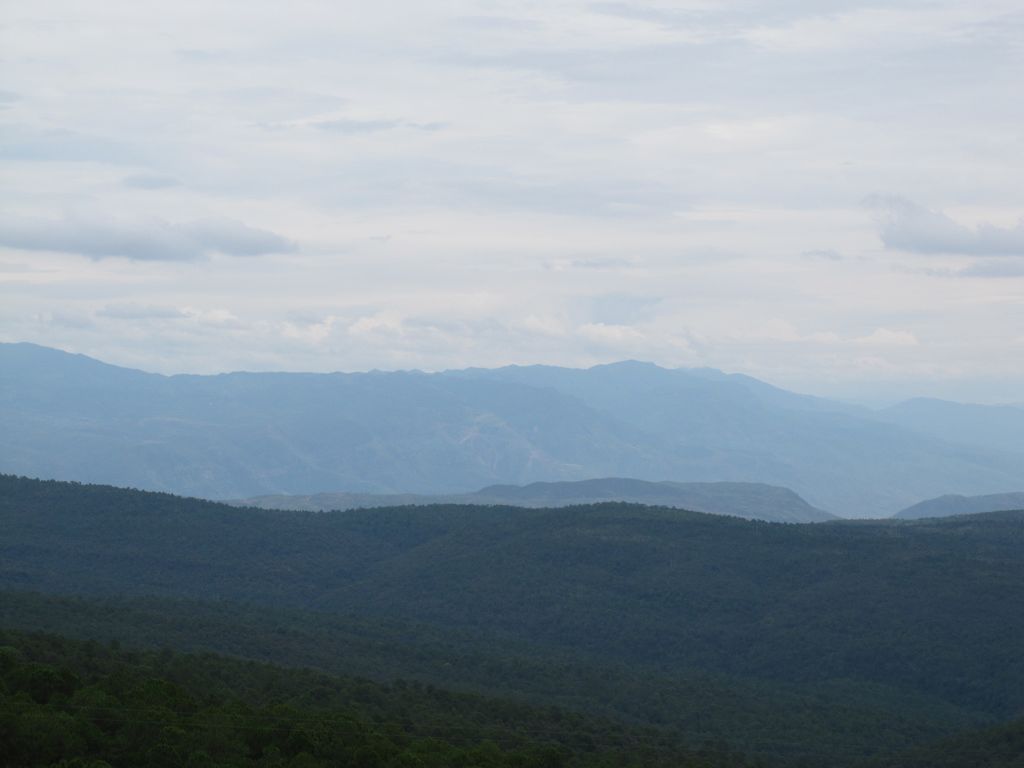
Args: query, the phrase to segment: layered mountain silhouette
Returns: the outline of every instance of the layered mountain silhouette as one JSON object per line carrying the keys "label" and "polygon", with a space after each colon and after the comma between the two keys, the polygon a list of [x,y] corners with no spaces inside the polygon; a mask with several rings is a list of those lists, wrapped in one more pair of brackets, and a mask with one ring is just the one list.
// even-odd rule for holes
{"label": "layered mountain silhouette", "polygon": [[1024,492],[992,494],[969,497],[961,495],[951,494],[920,502],[898,512],[894,517],[904,519],[914,519],[952,516],[1014,510],[1024,510]]}
{"label": "layered mountain silhouette", "polygon": [[524,486],[493,485],[472,493],[441,495],[330,493],[307,495],[269,495],[231,502],[239,505],[273,509],[320,511],[435,504],[505,505],[535,508],[553,508],[611,501],[637,503],[775,522],[808,523],[837,519],[834,515],[814,507],[789,489],[757,483],[696,483],[654,482],[624,478],[602,478],[582,481],[538,482]]}
{"label": "layered mountain silhouette", "polygon": [[917,427],[887,422],[891,415],[788,392],[752,378],[709,370],[668,370],[648,363],[624,362],[582,370],[541,366],[442,372],[375,372],[350,374],[250,373],[163,376],[112,366],[86,357],[28,344],[0,344],[0,472],[104,483],[218,499],[338,491],[365,493],[459,494],[489,485],[584,480],[597,477],[627,477],[650,481],[763,483],[791,488],[813,506],[844,516],[887,516],[920,499],[946,493],[985,494],[1016,486],[1024,473],[1024,453],[1003,442],[986,443],[981,435],[960,443]]}

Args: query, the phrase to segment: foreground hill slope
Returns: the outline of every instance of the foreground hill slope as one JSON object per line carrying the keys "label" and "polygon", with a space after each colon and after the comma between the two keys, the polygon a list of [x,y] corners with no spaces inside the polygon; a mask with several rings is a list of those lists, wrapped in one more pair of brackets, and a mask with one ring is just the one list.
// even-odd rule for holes
{"label": "foreground hill slope", "polygon": [[305,496],[276,495],[255,497],[231,503],[268,509],[326,511],[408,505],[451,504],[502,505],[551,508],[611,501],[637,503],[775,522],[818,522],[836,519],[834,515],[813,507],[791,490],[763,484],[745,483],[695,483],[655,482],[623,478],[601,478],[593,480],[533,483],[525,486],[500,485],[490,486],[473,493],[444,495],[324,493]]}
{"label": "foreground hill slope", "polygon": [[966,732],[930,745],[869,763],[863,768],[1020,768],[1024,763],[1024,720],[1020,719],[994,727]]}
{"label": "foreground hill slope", "polygon": [[564,651],[526,643],[476,639],[473,634],[424,624],[231,603],[147,597],[127,598],[86,598],[0,590],[0,627],[55,633],[135,647],[217,653],[387,682],[403,679],[454,690],[588,713],[630,724],[648,724],[675,734],[684,744],[726,744],[733,750],[770,759],[770,764],[824,767],[849,765],[866,755],[894,753],[992,722],[994,718],[896,687],[855,680],[834,680],[806,683],[717,675],[697,670],[666,670],[632,661],[604,662],[573,649]]}
{"label": "foreground hill slope", "polygon": [[887,516],[917,500],[941,493],[989,494],[1013,486],[1024,472],[1024,455],[990,446],[961,445],[891,423],[852,407],[786,392],[750,378],[711,371],[665,370],[649,364],[623,363],[582,370],[536,367],[422,373],[157,375],[107,365],[91,359],[27,344],[0,344],[0,472],[123,485],[220,499],[272,494],[308,494],[330,488],[359,493],[453,494],[489,485],[626,477],[648,480],[757,482],[792,488],[812,505],[846,517]]}
{"label": "foreground hill slope", "polygon": [[325,766],[448,768],[461,765],[494,768],[531,768],[627,765],[642,759],[643,765],[700,768],[726,768],[753,765],[739,756],[688,749],[667,734],[650,728],[629,727],[599,718],[403,683],[386,685],[210,656],[127,652],[58,637],[0,631],[0,760],[4,765],[159,766]]}
{"label": "foreground hill slope", "polygon": [[1024,636],[1024,582],[1024,513],[1002,513],[928,521],[839,522],[816,525],[777,525],[675,510],[614,504],[548,509],[455,506],[413,507],[334,513],[296,513],[238,508],[161,494],[1,477],[0,488],[0,587],[96,595],[157,595],[224,600],[411,621],[470,633],[482,642],[512,640],[613,661],[793,681],[848,679],[899,687],[997,717],[1024,710],[1024,663],[1017,641]]}
{"label": "foreground hill slope", "polygon": [[994,512],[1006,510],[1017,510],[1024,509],[1024,492],[993,494],[970,497],[959,495],[948,495],[920,502],[897,513],[894,517],[901,519],[915,519]]}

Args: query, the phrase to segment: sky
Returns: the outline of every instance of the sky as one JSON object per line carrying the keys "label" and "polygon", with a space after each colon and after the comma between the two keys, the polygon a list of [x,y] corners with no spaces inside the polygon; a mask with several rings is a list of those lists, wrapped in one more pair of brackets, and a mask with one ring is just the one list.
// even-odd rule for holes
{"label": "sky", "polygon": [[152,371],[447,369],[537,363],[584,366],[624,359],[742,372],[800,391],[868,402],[923,395],[987,402],[1024,402],[1024,7],[1019,0],[860,2],[855,0],[483,1],[110,2],[0,1],[0,341],[30,341]]}

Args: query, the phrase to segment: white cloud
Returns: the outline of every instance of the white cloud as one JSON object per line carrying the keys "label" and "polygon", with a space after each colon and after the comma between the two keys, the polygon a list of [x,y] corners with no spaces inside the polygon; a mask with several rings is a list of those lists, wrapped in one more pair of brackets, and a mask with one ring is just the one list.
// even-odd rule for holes
{"label": "white cloud", "polygon": [[105,305],[96,314],[101,317],[125,320],[178,319],[188,317],[188,313],[178,307],[155,305],[146,305],[128,302]]}
{"label": "white cloud", "polygon": [[124,178],[122,183],[129,188],[148,190],[153,190],[164,189],[177,186],[181,183],[173,177],[156,174],[134,174]]}
{"label": "white cloud", "polygon": [[812,249],[801,252],[801,256],[808,259],[832,261],[842,261],[844,257],[841,253],[833,249]]}
{"label": "white cloud", "polygon": [[810,51],[833,52],[844,49],[897,48],[903,49],[930,46],[962,39],[979,17],[987,17],[992,13],[986,8],[969,8],[965,6],[936,3],[928,7],[864,7],[842,12],[807,16],[779,25],[754,26],[743,34],[748,40],[766,48],[788,51]]}
{"label": "white cloud", "polygon": [[1024,257],[1024,217],[1013,227],[1002,227],[983,222],[973,227],[958,223],[941,211],[932,210],[900,197],[874,197],[869,199],[870,204],[881,210],[880,236],[886,247],[925,254],[950,254],[972,256],[1011,256]]}
{"label": "white cloud", "polygon": [[[1022,324],[1018,217],[1024,206],[1019,78],[1024,17],[1018,0],[777,3],[717,0],[384,2],[373,4],[252,1],[243,14],[228,0],[148,4],[54,2],[12,4],[0,29],[6,77],[0,160],[0,338],[52,344],[165,371],[271,367],[312,369],[604,362],[622,356],[743,370],[803,388],[869,374],[946,377],[984,369],[1024,381],[1024,361],[1005,353]],[[931,207],[886,207],[875,224],[859,202],[873,190],[896,190]],[[929,273],[914,259],[892,259],[892,251],[929,254]],[[283,252],[290,258],[218,258]]]}
{"label": "white cloud", "polygon": [[892,347],[910,347],[917,346],[919,342],[912,332],[903,330],[883,328],[877,328],[871,334],[853,339],[854,343],[867,346]]}
{"label": "white cloud", "polygon": [[251,256],[294,251],[295,245],[282,236],[229,219],[202,219],[179,223],[172,223],[159,218],[124,220],[102,220],[64,217],[56,220],[17,218],[9,217],[0,221],[0,245],[20,250],[49,251],[83,255],[93,259],[116,257],[142,261],[186,261],[202,259],[216,253],[234,256]]}
{"label": "white cloud", "polygon": [[627,345],[631,347],[644,339],[643,333],[631,326],[626,325],[599,323],[587,323],[580,326],[578,330],[579,335],[586,340],[606,345],[619,349]]}
{"label": "white cloud", "polygon": [[1024,258],[1015,259],[985,260],[977,262],[968,267],[956,271],[956,276],[987,278],[1017,278],[1024,277]]}

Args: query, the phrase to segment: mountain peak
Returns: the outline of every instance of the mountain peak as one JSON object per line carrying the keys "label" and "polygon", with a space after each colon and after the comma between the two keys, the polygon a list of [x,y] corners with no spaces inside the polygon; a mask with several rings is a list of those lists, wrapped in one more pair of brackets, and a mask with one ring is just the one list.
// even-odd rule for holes
{"label": "mountain peak", "polygon": [[592,371],[601,370],[632,371],[667,371],[669,370],[649,361],[644,361],[633,359],[628,359],[609,363],[599,364],[592,366],[588,369]]}

